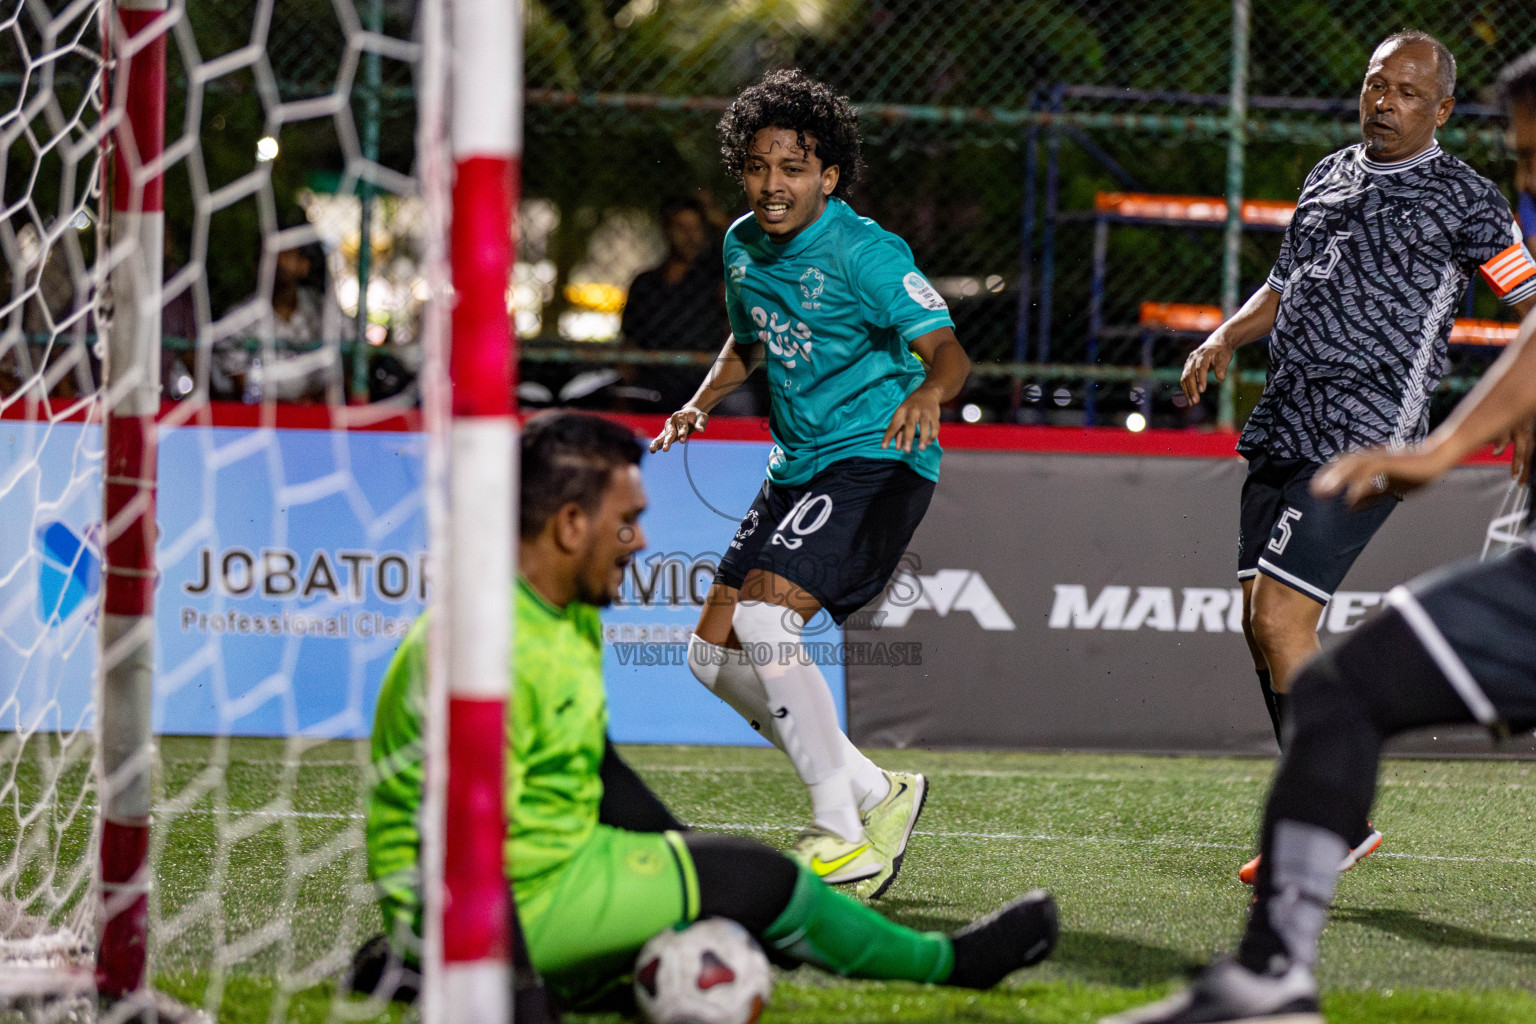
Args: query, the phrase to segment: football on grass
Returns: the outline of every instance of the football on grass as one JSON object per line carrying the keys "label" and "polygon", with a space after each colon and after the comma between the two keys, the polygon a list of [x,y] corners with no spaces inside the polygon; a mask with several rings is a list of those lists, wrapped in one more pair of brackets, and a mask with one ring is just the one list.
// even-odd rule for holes
{"label": "football on grass", "polygon": [[652,1024],[753,1024],[767,1003],[772,984],[769,962],[760,947],[740,924],[725,918],[707,918],[680,930],[668,929],[651,938],[641,950],[635,966],[635,992],[642,1018]]}

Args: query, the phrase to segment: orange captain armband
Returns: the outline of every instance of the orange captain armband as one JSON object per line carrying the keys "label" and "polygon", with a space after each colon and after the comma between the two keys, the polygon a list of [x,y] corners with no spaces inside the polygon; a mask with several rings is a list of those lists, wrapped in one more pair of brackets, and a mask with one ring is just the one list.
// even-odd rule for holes
{"label": "orange captain armband", "polygon": [[1517,242],[1501,252],[1480,267],[1480,274],[1499,298],[1504,298],[1536,277],[1536,263],[1522,242]]}

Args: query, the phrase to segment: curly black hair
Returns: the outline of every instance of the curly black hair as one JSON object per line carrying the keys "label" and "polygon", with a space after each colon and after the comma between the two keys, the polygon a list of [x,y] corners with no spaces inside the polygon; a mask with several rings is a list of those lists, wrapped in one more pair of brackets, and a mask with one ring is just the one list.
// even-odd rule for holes
{"label": "curly black hair", "polygon": [[825,167],[836,165],[841,171],[832,195],[847,200],[866,173],[856,115],[847,97],[838,95],[828,86],[810,78],[797,68],[773,70],[740,94],[717,125],[723,167],[741,184],[749,147],[758,132],[768,127],[796,131],[800,145],[807,148],[808,137],[815,142],[815,153]]}

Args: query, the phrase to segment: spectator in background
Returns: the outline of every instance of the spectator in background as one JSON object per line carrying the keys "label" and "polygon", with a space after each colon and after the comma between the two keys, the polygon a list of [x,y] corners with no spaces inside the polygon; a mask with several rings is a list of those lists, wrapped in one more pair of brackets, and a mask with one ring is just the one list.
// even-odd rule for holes
{"label": "spectator in background", "polygon": [[215,397],[256,402],[268,398],[281,402],[300,403],[327,401],[328,389],[334,385],[336,402],[340,402],[342,386],[340,348],[344,317],[327,284],[324,254],[317,244],[283,250],[277,254],[270,304],[259,290],[243,304],[255,312],[247,337],[259,340],[272,335],[274,361],[264,366],[261,344],[252,349],[245,338],[226,339],[216,346],[209,383]]}
{"label": "spectator in background", "polygon": [[[717,228],[704,201],[691,197],[669,199],[661,208],[661,222],[668,249],[663,263],[638,275],[630,287],[621,322],[621,338],[626,348],[653,351],[717,352],[728,332]],[[660,392],[659,406],[669,410],[683,406],[692,395],[700,368],[644,366],[633,375],[634,384]]]}

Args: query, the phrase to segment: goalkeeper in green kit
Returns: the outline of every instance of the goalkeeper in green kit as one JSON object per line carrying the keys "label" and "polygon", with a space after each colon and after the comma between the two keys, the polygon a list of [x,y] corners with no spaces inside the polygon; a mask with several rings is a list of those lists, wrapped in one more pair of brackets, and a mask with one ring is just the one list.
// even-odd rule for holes
{"label": "goalkeeper in green kit", "polygon": [[[564,1001],[579,1003],[600,994],[629,972],[640,946],[662,929],[717,915],[739,921],[780,963],[808,963],[841,975],[985,988],[1049,955],[1058,934],[1052,897],[1038,889],[954,934],[919,932],[889,922],[873,910],[834,891],[796,862],[765,845],[739,838],[694,832],[678,821],[622,760],[607,737],[599,609],[614,600],[628,564],[646,541],[639,520],[647,504],[638,467],[642,448],[626,429],[595,416],[555,413],[530,420],[522,437],[519,568],[515,599],[515,676],[508,723],[506,864],[533,966]],[[368,874],[378,887],[390,946],[396,956],[411,960],[421,932],[421,880],[418,872],[426,629],[419,621],[397,651],[379,697],[371,746],[379,777],[367,807]]]}

